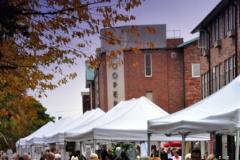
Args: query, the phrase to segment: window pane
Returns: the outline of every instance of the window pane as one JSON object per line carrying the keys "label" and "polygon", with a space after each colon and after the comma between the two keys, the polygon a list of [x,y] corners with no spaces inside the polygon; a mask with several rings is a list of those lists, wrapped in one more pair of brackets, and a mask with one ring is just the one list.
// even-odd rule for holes
{"label": "window pane", "polygon": [[151,62],[152,64],[151,54],[145,54],[145,76],[151,76],[152,74],[152,67],[151,69],[152,65]]}
{"label": "window pane", "polygon": [[153,101],[153,98],[152,91],[149,91],[145,93],[145,97],[152,101]]}
{"label": "window pane", "polygon": [[192,77],[200,77],[200,64],[192,64]]}
{"label": "window pane", "polygon": [[225,33],[225,37],[227,35],[228,27],[228,8],[225,12],[225,20],[224,18],[225,22],[224,25]]}
{"label": "window pane", "polygon": [[229,76],[228,72],[229,68],[228,65],[228,61],[227,59],[224,63],[225,73],[225,84],[228,84],[229,82]]}

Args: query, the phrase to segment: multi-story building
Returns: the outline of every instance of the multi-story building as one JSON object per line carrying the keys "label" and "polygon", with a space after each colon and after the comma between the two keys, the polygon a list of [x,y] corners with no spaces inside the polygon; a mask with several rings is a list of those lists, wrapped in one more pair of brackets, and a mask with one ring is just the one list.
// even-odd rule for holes
{"label": "multi-story building", "polygon": [[[240,22],[239,23],[240,13],[239,8],[240,4],[240,0],[222,0],[196,27],[192,32],[200,32],[199,47],[201,50],[201,85],[202,99],[212,94],[230,82],[239,74],[240,66],[239,52]],[[216,138],[218,143],[215,150],[217,157],[221,156],[224,160],[228,155],[229,159],[234,159],[234,136],[225,136],[217,135]],[[227,151],[225,148],[227,145]],[[225,145],[220,145],[223,143]]]}
{"label": "multi-story building", "polygon": [[199,48],[201,48],[201,82],[202,98],[204,98],[220,89],[234,79],[239,72],[239,52],[238,54],[239,46],[239,42],[238,38],[240,34],[238,30],[239,30],[239,0],[222,0],[200,23],[191,33],[200,32]]}
{"label": "multi-story building", "polygon": [[[96,68],[94,78],[91,82],[93,86],[89,86],[91,92],[95,92],[95,97],[91,99],[95,105],[100,107],[106,111],[110,109],[120,101],[143,96],[147,97],[167,111],[171,113],[179,110],[186,106],[189,106],[201,98],[200,85],[200,51],[197,47],[197,39],[184,43],[182,38],[166,38],[166,25],[142,25],[140,26],[126,26],[102,30],[101,48],[97,50],[97,57],[101,60],[101,64]],[[112,43],[107,40],[106,35],[114,36],[122,41],[118,43]],[[131,28],[134,28],[134,33],[132,32]],[[114,57],[110,55],[114,53]]]}

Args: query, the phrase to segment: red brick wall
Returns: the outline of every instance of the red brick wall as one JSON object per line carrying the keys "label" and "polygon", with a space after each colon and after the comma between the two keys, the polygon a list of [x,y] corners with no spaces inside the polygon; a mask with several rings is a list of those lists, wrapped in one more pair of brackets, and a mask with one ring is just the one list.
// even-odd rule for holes
{"label": "red brick wall", "polygon": [[99,68],[99,75],[98,73],[99,79],[99,92],[100,106],[103,111],[108,111],[108,103],[107,99],[108,101],[107,94],[107,70],[106,66],[107,68],[106,61],[106,56],[104,53],[101,58],[102,58],[102,62]]}
{"label": "red brick wall", "polygon": [[183,38],[175,38],[173,39],[167,39],[167,48],[174,48],[178,45],[183,43]]}
{"label": "red brick wall", "polygon": [[[143,53],[135,54],[129,51],[124,53],[124,65],[125,87],[125,98],[130,99],[136,97],[144,96],[147,91],[152,91],[153,95],[153,102],[162,107],[166,111],[171,113],[182,109],[183,103],[183,89],[182,58],[183,58],[181,53],[176,52],[177,54],[176,58],[171,58],[171,50],[161,49],[163,50],[147,50],[143,51]],[[152,53],[152,77],[145,77],[144,68],[144,53],[148,53]]]}
{"label": "red brick wall", "polygon": [[201,99],[201,79],[200,77],[196,78],[197,77],[192,77],[192,63],[200,63],[200,59],[201,53],[200,49],[198,48],[197,41],[189,45],[184,48],[184,72],[185,90],[185,105],[186,107],[191,105],[197,102]]}

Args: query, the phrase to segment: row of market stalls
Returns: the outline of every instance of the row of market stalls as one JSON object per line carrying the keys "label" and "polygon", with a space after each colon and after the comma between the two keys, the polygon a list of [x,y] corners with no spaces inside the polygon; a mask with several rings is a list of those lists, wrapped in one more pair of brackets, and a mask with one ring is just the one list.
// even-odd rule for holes
{"label": "row of market stalls", "polygon": [[[157,134],[178,135],[182,135],[182,141],[184,142],[185,139],[187,137],[191,135],[202,133],[218,133],[236,136],[235,143],[236,141],[235,159],[239,160],[239,141],[240,119],[240,76],[239,76],[229,84],[223,88],[219,91],[197,103],[185,109],[170,115],[164,117],[160,117],[156,119],[148,121],[148,132],[153,134]],[[183,143],[182,151],[184,153],[184,143]],[[185,158],[183,153],[183,159]]]}
{"label": "row of market stalls", "polygon": [[[16,145],[20,153],[27,152],[32,153],[32,156],[38,159],[45,146],[50,146],[55,144],[56,149],[61,151],[62,156],[66,157],[65,152],[65,146],[66,142],[71,142],[92,143],[92,151],[95,152],[97,144],[101,143],[112,142],[138,142],[147,141],[148,138],[147,133],[147,122],[149,119],[153,119],[170,115],[158,106],[153,103],[145,97],[141,97],[132,99],[127,101],[122,101],[106,113],[99,109],[92,110],[87,112],[80,116],[76,118],[65,118],[60,120],[56,122],[50,122],[45,125],[39,129],[35,132],[28,136],[19,140]],[[181,140],[181,136],[177,136],[169,137],[163,134],[156,134],[152,136],[152,141],[164,141]],[[187,140],[195,141],[200,140],[208,140],[210,136],[204,135],[195,135],[187,137]],[[82,145],[80,145],[80,149],[82,150]]]}
{"label": "row of market stalls", "polygon": [[[17,148],[21,151],[26,151],[23,149],[28,149],[34,156],[34,153],[42,151],[41,149],[37,149],[37,147],[50,146],[54,144],[59,147],[58,149],[62,151],[62,155],[65,155],[65,146],[66,142],[78,142],[80,150],[84,150],[83,144],[86,143],[91,144],[92,150],[94,152],[98,144],[109,142],[139,142],[148,141],[148,156],[150,152],[150,141],[167,141],[182,140],[182,159],[184,159],[185,141],[205,141],[209,140],[209,133],[220,133],[236,135],[237,148],[239,147],[240,103],[240,77],[237,78],[219,91],[199,102],[185,109],[170,115],[158,106],[153,103],[145,97],[136,98],[126,101],[122,101],[119,103],[106,113],[99,109],[89,111],[76,118],[65,118],[55,122],[50,122],[45,125],[35,132],[28,136],[19,140],[17,143]],[[238,159],[239,155],[238,148],[236,150],[236,160]]]}

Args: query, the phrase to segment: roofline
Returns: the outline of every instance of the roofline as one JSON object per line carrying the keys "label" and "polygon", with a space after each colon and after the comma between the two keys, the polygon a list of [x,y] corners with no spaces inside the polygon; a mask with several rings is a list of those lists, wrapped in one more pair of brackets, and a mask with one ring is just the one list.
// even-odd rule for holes
{"label": "roofline", "polygon": [[197,38],[194,38],[181,44],[177,46],[177,48],[181,48],[189,45],[193,43],[194,43],[199,40],[199,37],[195,37]]}
{"label": "roofline", "polygon": [[100,31],[106,30],[109,29],[122,29],[132,27],[149,27],[164,26],[166,28],[167,25],[165,24],[138,24],[134,25],[135,24],[131,25],[124,25],[109,27],[100,29]]}
{"label": "roofline", "polygon": [[198,32],[200,29],[208,24],[209,24],[210,21],[220,12],[224,9],[225,9],[228,4],[229,4],[231,0],[221,0],[214,8],[199,24],[191,31],[192,34]]}

